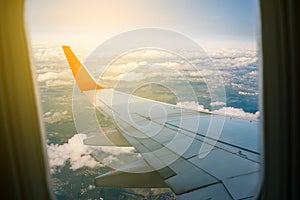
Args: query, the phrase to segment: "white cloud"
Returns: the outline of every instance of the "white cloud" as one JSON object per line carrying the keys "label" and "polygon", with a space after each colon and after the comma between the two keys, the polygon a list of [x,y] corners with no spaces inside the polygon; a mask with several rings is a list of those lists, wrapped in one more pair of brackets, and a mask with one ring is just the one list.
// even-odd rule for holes
{"label": "white cloud", "polygon": [[[183,66],[176,62],[161,62],[163,63],[159,63],[155,65],[152,66],[160,66],[158,67],[162,66],[172,68],[176,68],[181,67]],[[182,64],[184,64],[183,62]]]}
{"label": "white cloud", "polygon": [[241,91],[238,92],[239,95],[250,96],[256,96],[259,94],[256,92],[252,93]]}
{"label": "white cloud", "polygon": [[48,86],[46,87],[55,87],[60,86],[71,85],[73,84],[72,77],[71,73],[67,72],[68,71],[64,71],[62,72],[48,72],[41,74],[40,73],[37,77],[37,81],[40,82],[46,82],[44,83]]}
{"label": "white cloud", "polygon": [[49,87],[55,87],[68,85],[72,85],[74,83],[70,81],[55,80],[49,80],[47,81],[46,82],[46,86]]}
{"label": "white cloud", "polygon": [[161,59],[163,58],[168,60],[170,58],[174,58],[174,55],[173,54],[166,51],[156,50],[146,50],[143,55],[144,57],[150,59],[148,58],[155,59]]}
{"label": "white cloud", "polygon": [[228,107],[224,107],[217,110],[213,111],[213,113],[218,114],[224,114],[228,116],[238,117],[250,119],[255,119],[259,118],[259,111],[258,111],[255,113],[249,113],[244,111],[243,109],[239,108]]}
{"label": "white cloud", "polygon": [[58,122],[63,120],[67,120],[71,119],[71,116],[67,114],[69,113],[66,111],[57,111],[53,113],[52,112],[48,112],[43,115],[43,118],[45,122],[49,123],[53,123]]}
{"label": "white cloud", "polygon": [[[132,153],[135,149],[132,147],[99,147],[84,145],[82,140],[86,138],[86,134],[77,134],[69,139],[67,143],[61,145],[55,144],[51,144],[47,146],[49,164],[51,173],[55,173],[59,167],[64,166],[69,159],[71,165],[69,169],[75,170],[84,167],[88,167],[93,168],[98,167],[102,167],[111,163],[114,161],[119,161],[117,156],[123,153]],[[90,154],[96,150],[101,152],[111,154],[104,158],[101,162],[101,164],[90,155]]]}
{"label": "white cloud", "polygon": [[248,73],[250,76],[257,76],[258,75],[258,71],[252,71]]}
{"label": "white cloud", "polygon": [[130,81],[140,81],[144,79],[145,77],[144,73],[139,73],[131,71],[132,72],[125,73],[127,74],[122,74],[116,77],[115,76],[115,80]]}
{"label": "white cloud", "polygon": [[[258,111],[255,113],[249,113],[240,108],[226,107],[225,107],[220,108],[220,109],[212,111],[213,114],[219,114],[224,115],[224,114],[228,116],[245,118],[250,119],[255,119],[259,118],[259,111]],[[193,110],[207,112],[211,112],[207,109],[204,109],[204,106],[192,101],[193,102],[178,102],[176,105],[182,108],[190,109]],[[224,103],[222,102],[215,102],[219,104]]]}
{"label": "white cloud", "polygon": [[134,62],[129,62],[125,64],[113,64],[108,67],[110,68],[108,68],[106,73],[111,74],[122,74],[133,70],[139,67],[139,64],[144,65],[148,63],[145,61],[143,62],[138,63]]}
{"label": "white cloud", "polygon": [[39,82],[43,82],[51,80],[72,80],[72,77],[70,73],[66,71],[62,71],[64,72],[47,72],[43,74],[39,74],[37,78],[38,83]]}
{"label": "white cloud", "polygon": [[211,102],[210,105],[213,106],[223,106],[227,104],[225,102],[221,102],[217,101],[218,102]]}
{"label": "white cloud", "polygon": [[234,66],[236,67],[240,67],[247,66],[251,64],[255,64],[256,63],[258,59],[257,56],[253,56],[255,57],[238,57],[233,60]]}
{"label": "white cloud", "polygon": [[238,88],[243,88],[243,85],[242,84],[232,83],[231,84],[232,86]]}
{"label": "white cloud", "polygon": [[208,70],[204,69],[205,70],[201,70],[193,72],[190,73],[190,76],[195,77],[200,77],[204,76],[202,77],[214,75],[216,74],[216,72],[212,70]]}
{"label": "white cloud", "polygon": [[93,185],[89,185],[88,188],[88,190],[91,190],[95,188],[95,186]]}
{"label": "white cloud", "polygon": [[101,167],[101,164],[98,162],[92,157],[90,155],[95,149],[95,147],[87,146],[82,143],[81,138],[86,136],[82,134],[77,134],[68,140],[68,143],[62,144],[64,145],[52,144],[48,145],[48,158],[51,171],[53,174],[55,172],[57,167],[65,165],[66,161],[70,160],[71,167],[69,167],[73,170],[75,170],[85,166],[88,167],[92,168],[97,167]]}
{"label": "white cloud", "polygon": [[178,102],[176,105],[182,108],[194,110],[198,111],[209,112],[209,110],[204,108],[204,106],[203,105],[199,105],[199,104],[193,101],[188,101],[184,102]]}
{"label": "white cloud", "polygon": [[212,58],[214,65],[220,69],[225,69],[236,68],[247,67],[250,65],[256,65],[258,60],[257,52],[255,50],[247,49],[222,49],[215,51],[209,53]]}
{"label": "white cloud", "polygon": [[42,48],[38,48],[36,47],[32,50],[34,50],[33,55],[35,60],[40,62],[44,62],[55,61],[64,59],[63,55],[62,57],[62,52],[60,48],[54,47],[46,48],[48,49]]}
{"label": "white cloud", "polygon": [[47,112],[43,115],[45,116],[49,116],[53,113],[50,112]]}
{"label": "white cloud", "polygon": [[147,61],[142,61],[137,64],[140,66],[142,66],[147,65]]}

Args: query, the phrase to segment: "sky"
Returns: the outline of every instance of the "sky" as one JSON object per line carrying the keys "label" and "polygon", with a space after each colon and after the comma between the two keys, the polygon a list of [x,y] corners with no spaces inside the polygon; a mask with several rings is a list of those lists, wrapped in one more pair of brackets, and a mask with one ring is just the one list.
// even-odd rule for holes
{"label": "sky", "polygon": [[256,43],[258,28],[257,18],[258,14],[258,0],[163,0],[90,0],[27,0],[25,10],[27,27],[30,37],[34,40],[42,39],[47,40],[54,41],[70,40],[70,38],[78,39],[83,42],[88,40],[97,41],[103,41],[117,34],[139,28],[152,27],[170,29],[181,33],[197,41],[214,43],[219,42],[230,42],[234,41],[238,43]]}

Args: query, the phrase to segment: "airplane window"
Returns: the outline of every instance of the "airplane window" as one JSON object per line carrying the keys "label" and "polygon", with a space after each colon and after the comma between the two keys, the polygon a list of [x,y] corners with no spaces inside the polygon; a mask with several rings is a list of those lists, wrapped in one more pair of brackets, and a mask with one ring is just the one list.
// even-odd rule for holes
{"label": "airplane window", "polygon": [[26,20],[29,38],[31,44],[35,78],[38,89],[45,129],[50,178],[53,192],[57,199],[182,199],[249,199],[257,197],[262,181],[262,137],[260,117],[260,60],[259,5],[257,0],[200,1],[196,0],[181,1],[177,0],[153,1],[142,0],[110,1],[94,0],[84,1],[76,0],[54,1],[27,0],[26,5]]}

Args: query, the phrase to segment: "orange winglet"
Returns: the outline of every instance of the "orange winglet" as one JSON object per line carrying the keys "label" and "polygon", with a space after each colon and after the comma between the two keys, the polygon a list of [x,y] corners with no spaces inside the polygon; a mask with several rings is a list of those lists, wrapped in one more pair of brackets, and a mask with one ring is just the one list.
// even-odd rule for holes
{"label": "orange winglet", "polygon": [[74,77],[81,92],[90,90],[94,90],[103,89],[103,87],[98,84],[91,76],[86,69],[72,51],[70,47],[68,46],[62,46],[63,50],[68,61],[70,67],[72,71]]}

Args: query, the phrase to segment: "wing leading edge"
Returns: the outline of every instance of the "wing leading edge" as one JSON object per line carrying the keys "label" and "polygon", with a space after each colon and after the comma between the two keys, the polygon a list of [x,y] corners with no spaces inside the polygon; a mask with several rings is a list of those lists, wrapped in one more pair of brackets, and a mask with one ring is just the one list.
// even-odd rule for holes
{"label": "wing leading edge", "polygon": [[[96,99],[92,103],[102,112],[109,116],[113,116],[120,135],[114,136],[115,138],[122,137],[122,142],[116,142],[119,146],[132,145],[142,154],[141,159],[121,168],[95,178],[95,185],[105,187],[170,187],[180,199],[200,199],[204,198],[221,199],[247,199],[254,198],[258,191],[261,156],[258,144],[258,125],[257,121],[225,117],[225,123],[220,138],[207,138],[205,134],[209,127],[209,122],[212,118],[216,120],[222,116],[199,112],[180,108],[174,105],[167,104],[130,95],[111,89],[105,89],[94,81],[75,56],[69,47],[63,47],[75,78],[80,90],[90,97],[96,89]],[[202,159],[199,150],[204,143],[212,146],[210,153]],[[87,138],[85,144],[110,145],[100,138]],[[153,109],[156,105],[164,109],[164,113],[155,110],[149,117],[149,110]],[[201,122],[199,127],[194,125]],[[130,106],[131,112],[127,112]],[[79,74],[83,71],[83,75]]]}

